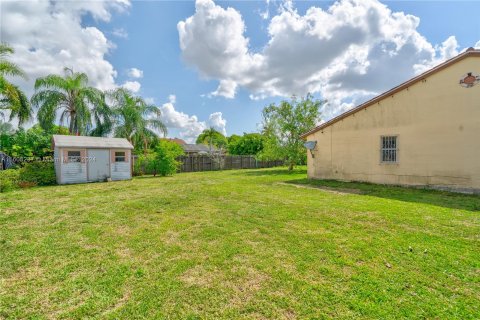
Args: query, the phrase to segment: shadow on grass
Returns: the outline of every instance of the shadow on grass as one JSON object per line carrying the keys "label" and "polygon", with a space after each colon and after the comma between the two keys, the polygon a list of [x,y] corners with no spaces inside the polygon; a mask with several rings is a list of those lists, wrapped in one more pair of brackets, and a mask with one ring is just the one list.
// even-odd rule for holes
{"label": "shadow on grass", "polygon": [[[422,203],[449,208],[480,212],[480,196],[440,191],[424,188],[420,188],[396,186],[390,186],[366,183],[354,182],[346,182],[331,180],[316,180],[304,178],[305,179],[286,180],[285,184],[292,184],[298,186],[305,186],[342,192],[352,193],[409,202]],[[351,190],[351,192],[346,191]]]}
{"label": "shadow on grass", "polygon": [[248,169],[248,171],[238,170],[240,171],[233,173],[237,175],[254,176],[270,176],[291,175],[297,175],[301,174],[306,175],[307,173],[307,169],[305,168],[297,168],[289,172],[287,167],[278,167],[276,168],[266,168],[252,169]]}
{"label": "shadow on grass", "polygon": [[171,178],[175,176],[173,175],[164,176],[158,175],[154,176],[151,174],[146,174],[144,175],[138,175],[133,177],[133,179],[139,179],[137,180],[148,179],[166,178]]}

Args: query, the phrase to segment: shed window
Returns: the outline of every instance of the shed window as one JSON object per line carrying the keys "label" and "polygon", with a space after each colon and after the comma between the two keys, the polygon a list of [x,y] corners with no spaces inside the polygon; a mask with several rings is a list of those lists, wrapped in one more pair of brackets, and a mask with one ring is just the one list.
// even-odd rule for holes
{"label": "shed window", "polygon": [[381,162],[386,163],[397,163],[398,161],[398,141],[397,136],[382,136],[381,139]]}
{"label": "shed window", "polygon": [[68,158],[68,162],[81,162],[81,152],[79,151],[68,151],[68,155],[67,153]]}
{"label": "shed window", "polygon": [[125,152],[115,152],[115,162],[126,162],[126,157]]}

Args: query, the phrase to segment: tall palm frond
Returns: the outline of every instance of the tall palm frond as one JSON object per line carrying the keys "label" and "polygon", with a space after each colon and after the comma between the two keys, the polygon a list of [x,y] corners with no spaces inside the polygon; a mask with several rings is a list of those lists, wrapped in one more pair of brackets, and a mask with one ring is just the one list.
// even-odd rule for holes
{"label": "tall palm frond", "polygon": [[69,68],[64,68],[64,76],[52,75],[37,79],[35,83],[35,88],[36,92],[33,96],[31,101],[34,106],[38,108],[38,119],[42,127],[47,130],[51,129],[57,117],[57,112],[60,111],[59,118],[60,126],[68,122],[69,134],[88,134],[104,136],[111,131],[112,127],[111,112],[105,101],[105,95],[100,90],[88,86],[88,76],[84,73],[78,73]]}
{"label": "tall palm frond", "polygon": [[110,97],[114,102],[113,109],[116,125],[114,132],[116,137],[123,137],[129,140],[135,146],[142,146],[145,153],[149,144],[158,138],[159,133],[165,136],[167,133],[167,128],[164,123],[160,120],[161,112],[159,108],[153,105],[148,104],[140,97],[135,96],[125,88],[121,88],[109,93]]}
{"label": "tall palm frond", "polygon": [[109,105],[107,104],[105,94],[99,90],[100,96],[101,104],[96,104],[92,110],[93,121],[95,126],[89,130],[89,135],[94,136],[105,136],[109,134],[112,130],[114,126],[113,112]]}
{"label": "tall palm frond", "polygon": [[220,147],[220,148],[224,147],[227,143],[227,141],[224,135],[212,127],[209,128],[204,130],[197,138],[196,143],[208,144],[210,153],[212,153],[213,149],[213,146]]}
{"label": "tall palm frond", "polygon": [[19,87],[9,82],[5,77],[20,77],[24,79],[28,79],[25,73],[19,66],[12,62],[7,60],[8,56],[14,53],[13,48],[4,43],[0,43],[0,115],[4,115],[3,109],[10,111],[10,122],[13,118],[17,118],[20,126],[29,121],[32,115],[32,109],[29,101],[25,94],[21,91]]}
{"label": "tall palm frond", "polygon": [[168,131],[166,126],[161,120],[157,119],[148,119],[147,121],[146,119],[147,128],[150,127],[157,130],[165,136],[167,135]]}

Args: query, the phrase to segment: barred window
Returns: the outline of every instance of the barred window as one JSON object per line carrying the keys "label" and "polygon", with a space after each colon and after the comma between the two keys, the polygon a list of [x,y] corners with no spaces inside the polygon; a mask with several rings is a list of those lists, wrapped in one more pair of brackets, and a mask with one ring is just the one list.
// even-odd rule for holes
{"label": "barred window", "polygon": [[68,162],[80,162],[81,155],[80,151],[68,151],[68,155],[67,153],[68,158]]}
{"label": "barred window", "polygon": [[397,136],[382,136],[381,139],[381,162],[386,163],[394,163],[398,162],[398,145]]}
{"label": "barred window", "polygon": [[124,162],[126,161],[126,157],[125,152],[115,152],[115,162]]}

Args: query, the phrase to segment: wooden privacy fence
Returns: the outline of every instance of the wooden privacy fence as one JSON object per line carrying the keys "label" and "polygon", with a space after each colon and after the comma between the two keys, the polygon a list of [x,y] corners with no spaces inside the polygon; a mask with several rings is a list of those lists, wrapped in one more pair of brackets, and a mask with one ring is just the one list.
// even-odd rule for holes
{"label": "wooden privacy fence", "polygon": [[267,168],[281,166],[284,164],[284,160],[266,161],[257,160],[254,156],[243,156],[225,155],[221,156],[199,155],[190,155],[188,156],[183,156],[177,159],[183,164],[179,167],[179,172],[186,172],[209,171],[219,170],[242,169]]}

